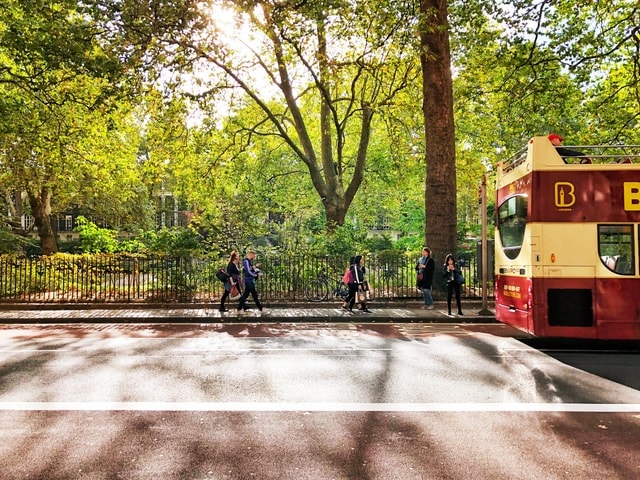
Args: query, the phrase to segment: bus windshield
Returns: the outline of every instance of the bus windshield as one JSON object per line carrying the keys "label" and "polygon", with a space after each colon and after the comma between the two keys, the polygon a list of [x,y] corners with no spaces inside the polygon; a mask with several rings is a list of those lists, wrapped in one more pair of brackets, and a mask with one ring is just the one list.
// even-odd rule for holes
{"label": "bus windshield", "polygon": [[499,206],[498,211],[497,225],[503,250],[506,256],[510,259],[515,259],[519,254],[521,250],[527,221],[527,213],[528,199],[526,195],[516,195],[507,199]]}

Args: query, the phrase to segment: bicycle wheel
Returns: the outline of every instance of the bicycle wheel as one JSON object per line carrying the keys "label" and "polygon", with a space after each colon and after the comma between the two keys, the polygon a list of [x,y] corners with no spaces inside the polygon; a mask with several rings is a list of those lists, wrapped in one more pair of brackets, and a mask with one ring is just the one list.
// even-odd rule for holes
{"label": "bicycle wheel", "polygon": [[344,300],[348,296],[349,292],[348,286],[344,283],[340,282],[336,287],[334,291],[334,295],[336,298]]}
{"label": "bicycle wheel", "polygon": [[307,300],[315,302],[325,301],[328,297],[329,291],[328,283],[326,281],[319,279],[315,279],[310,281],[309,281],[305,289],[304,294]]}

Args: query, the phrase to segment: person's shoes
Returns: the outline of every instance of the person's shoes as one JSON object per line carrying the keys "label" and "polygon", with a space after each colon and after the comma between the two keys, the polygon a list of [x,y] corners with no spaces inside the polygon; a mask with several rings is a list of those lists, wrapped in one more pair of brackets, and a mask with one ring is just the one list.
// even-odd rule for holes
{"label": "person's shoes", "polygon": [[458,316],[464,316],[464,315],[462,311],[459,311],[458,314]]}
{"label": "person's shoes", "polygon": [[363,313],[372,313],[368,308],[364,308],[362,309]]}
{"label": "person's shoes", "polygon": [[342,308],[346,310],[350,310],[349,309],[347,305],[342,305],[341,309]]}
{"label": "person's shoes", "polygon": [[219,311],[222,312],[227,312],[230,310],[225,308],[220,308]]}
{"label": "person's shoes", "polygon": [[433,310],[435,308],[433,304],[426,306],[426,309],[431,310]]}

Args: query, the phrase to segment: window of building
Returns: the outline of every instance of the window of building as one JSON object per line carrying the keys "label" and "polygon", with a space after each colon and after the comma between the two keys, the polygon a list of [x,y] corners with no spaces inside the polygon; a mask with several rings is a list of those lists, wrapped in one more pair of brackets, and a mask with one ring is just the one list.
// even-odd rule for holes
{"label": "window of building", "polygon": [[521,250],[527,222],[528,196],[524,195],[517,195],[507,199],[499,206],[497,219],[498,229],[503,250],[506,256],[510,259],[515,259],[519,254]]}
{"label": "window of building", "polygon": [[29,230],[34,224],[34,217],[33,217],[29,215],[23,215],[21,220],[22,222],[22,228],[25,230]]}
{"label": "window of building", "polygon": [[603,264],[610,270],[618,274],[625,275],[635,275],[634,232],[633,225],[598,225],[598,249],[600,258]]}

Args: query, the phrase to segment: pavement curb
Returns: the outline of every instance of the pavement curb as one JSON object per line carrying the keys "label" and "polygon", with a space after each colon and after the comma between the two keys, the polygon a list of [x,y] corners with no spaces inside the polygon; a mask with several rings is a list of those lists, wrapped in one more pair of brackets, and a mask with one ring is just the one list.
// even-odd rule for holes
{"label": "pavement curb", "polygon": [[285,308],[267,307],[264,313],[260,313],[254,308],[238,314],[233,310],[221,313],[216,306],[180,308],[94,308],[18,309],[0,309],[0,324],[99,323],[496,323],[494,315],[478,315],[475,309],[469,308],[464,316],[448,316],[445,309],[436,307],[432,310],[402,307],[391,308],[387,306],[382,308],[371,305],[372,313],[355,312],[350,313],[339,307],[310,308],[292,307]]}

